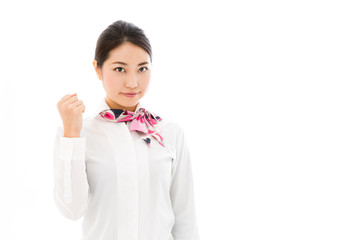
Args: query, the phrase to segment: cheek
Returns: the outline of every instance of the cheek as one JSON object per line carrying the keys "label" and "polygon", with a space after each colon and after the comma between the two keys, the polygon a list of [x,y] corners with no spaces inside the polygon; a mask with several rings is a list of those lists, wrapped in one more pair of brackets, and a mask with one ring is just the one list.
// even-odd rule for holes
{"label": "cheek", "polygon": [[110,74],[106,75],[104,75],[104,80],[105,84],[109,90],[114,90],[116,89],[119,82],[118,83],[118,79],[114,76]]}
{"label": "cheek", "polygon": [[147,88],[150,83],[151,78],[149,77],[142,80],[144,81],[141,81],[141,84],[142,88]]}

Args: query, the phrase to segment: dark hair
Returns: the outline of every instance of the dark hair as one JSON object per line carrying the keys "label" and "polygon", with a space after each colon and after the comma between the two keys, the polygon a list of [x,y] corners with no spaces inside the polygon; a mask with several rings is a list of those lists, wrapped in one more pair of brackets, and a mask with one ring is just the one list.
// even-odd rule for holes
{"label": "dark hair", "polygon": [[102,69],[103,64],[107,59],[111,50],[117,47],[126,42],[130,42],[144,49],[150,56],[150,60],[152,63],[152,51],[150,43],[143,30],[136,26],[135,24],[121,20],[117,20],[106,28],[100,35],[97,41],[95,53],[95,60],[97,60],[97,66]]}

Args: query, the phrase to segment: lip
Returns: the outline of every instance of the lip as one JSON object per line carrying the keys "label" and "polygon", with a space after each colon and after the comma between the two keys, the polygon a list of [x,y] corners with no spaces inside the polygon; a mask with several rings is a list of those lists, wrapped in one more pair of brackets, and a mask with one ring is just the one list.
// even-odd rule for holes
{"label": "lip", "polygon": [[124,95],[128,97],[134,97],[139,93],[121,93]]}

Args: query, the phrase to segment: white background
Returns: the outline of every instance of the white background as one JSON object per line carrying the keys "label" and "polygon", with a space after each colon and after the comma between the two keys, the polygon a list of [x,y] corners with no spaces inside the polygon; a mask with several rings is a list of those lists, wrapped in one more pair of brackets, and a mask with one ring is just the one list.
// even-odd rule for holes
{"label": "white background", "polygon": [[0,61],[1,130],[0,205],[0,239],[25,239],[80,240],[82,220],[72,221],[64,218],[56,208],[53,197],[53,147],[56,130],[61,121],[56,106],[62,95],[76,93],[86,106],[84,117],[92,113],[105,92],[92,66],[97,38],[106,27],[117,20],[129,21],[143,29],[150,40],[153,50],[153,73],[150,88],[144,99],[158,115],[175,120],[184,127],[192,156],[196,204],[200,237],[204,240],[237,239],[241,240],[360,239],[360,170],[359,155],[360,134],[359,93],[360,33],[360,9],[356,1],[303,0],[299,1],[223,1],[16,1],[0,3],[1,50]]}

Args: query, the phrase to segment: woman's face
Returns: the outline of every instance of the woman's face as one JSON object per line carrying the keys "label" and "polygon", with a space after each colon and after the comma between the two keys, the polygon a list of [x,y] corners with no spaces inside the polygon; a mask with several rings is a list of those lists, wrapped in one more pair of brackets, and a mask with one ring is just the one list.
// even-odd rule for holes
{"label": "woman's face", "polygon": [[[92,61],[98,77],[102,82],[107,95],[106,97],[106,101],[110,108],[118,108],[128,110],[134,112],[139,101],[146,93],[151,79],[151,66],[149,54],[143,49],[127,41],[111,51],[109,57],[103,64],[102,69],[98,69],[96,60]],[[136,95],[132,97],[124,95],[124,93],[136,93]]]}

